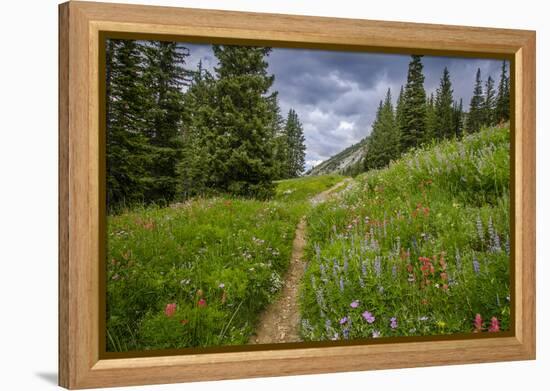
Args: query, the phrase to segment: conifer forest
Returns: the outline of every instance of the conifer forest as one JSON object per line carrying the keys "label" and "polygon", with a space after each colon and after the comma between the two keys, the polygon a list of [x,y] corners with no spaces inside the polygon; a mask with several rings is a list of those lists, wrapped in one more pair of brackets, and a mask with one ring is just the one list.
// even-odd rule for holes
{"label": "conifer forest", "polygon": [[107,254],[106,264],[106,343],[108,353],[237,345],[447,335],[485,335],[510,330],[512,302],[510,272],[510,131],[511,81],[508,61],[362,53],[351,53],[230,45],[210,45],[175,42],[109,39],[105,41]]}

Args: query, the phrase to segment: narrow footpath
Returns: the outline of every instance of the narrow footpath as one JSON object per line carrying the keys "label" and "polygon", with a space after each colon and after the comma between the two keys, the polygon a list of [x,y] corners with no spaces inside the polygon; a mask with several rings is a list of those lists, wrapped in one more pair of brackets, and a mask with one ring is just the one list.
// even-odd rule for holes
{"label": "narrow footpath", "polygon": [[[300,314],[298,301],[299,285],[305,270],[306,263],[303,257],[306,244],[305,233],[306,235],[306,218],[302,217],[295,232],[290,264],[287,272],[282,290],[279,295],[278,299],[269,305],[261,316],[256,332],[249,340],[249,344],[264,344],[298,342],[302,341],[299,334]],[[337,190],[343,190],[352,179],[346,178],[331,188],[314,196],[310,201],[314,205],[324,202],[331,196],[337,194]]]}

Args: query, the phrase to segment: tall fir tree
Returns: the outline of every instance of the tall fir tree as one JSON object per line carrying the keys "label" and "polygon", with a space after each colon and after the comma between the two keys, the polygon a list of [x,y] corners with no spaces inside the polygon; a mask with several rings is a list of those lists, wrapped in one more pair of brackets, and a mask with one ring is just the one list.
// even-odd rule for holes
{"label": "tall fir tree", "polygon": [[191,83],[184,95],[183,102],[184,109],[182,113],[182,138],[181,156],[176,168],[178,180],[177,192],[178,196],[184,199],[197,195],[207,194],[211,189],[209,169],[211,165],[210,161],[214,147],[212,130],[215,126],[214,115],[214,85],[215,81],[212,75],[202,67],[202,61],[198,62],[197,70],[193,72]]}
{"label": "tall fir tree", "polygon": [[463,134],[463,115],[464,117],[463,110],[463,102],[461,97],[459,103],[455,102],[453,103],[452,116],[452,133],[454,137],[461,137]]}
{"label": "tall fir tree", "polygon": [[400,142],[401,151],[406,151],[411,148],[419,145],[425,140],[426,124],[426,93],[424,87],[424,82],[423,67],[421,59],[422,55],[412,55],[408,70],[407,81],[404,94],[403,113]]}
{"label": "tall fir tree", "polygon": [[217,80],[215,84],[215,108],[212,113],[214,117],[213,141],[214,146],[210,170],[212,187],[240,196],[263,198],[271,196],[274,192],[273,180],[275,176],[273,120],[274,114],[273,96],[277,93],[268,94],[275,77],[268,74],[266,58],[272,49],[265,47],[256,47],[213,45],[213,51],[218,60],[218,65],[215,69]]}
{"label": "tall fir tree", "polygon": [[305,152],[306,148],[302,125],[299,120],[298,116],[294,109],[290,109],[287,118],[285,125],[285,133],[288,146],[288,173],[287,177],[296,177],[301,175],[305,168]]}
{"label": "tall fir tree", "polygon": [[469,133],[479,131],[485,120],[484,111],[484,102],[483,89],[481,77],[481,70],[478,68],[476,73],[475,84],[472,97],[470,103],[470,105],[467,122],[467,129]]}
{"label": "tall fir tree", "polygon": [[508,121],[510,118],[510,80],[507,74],[507,62],[503,61],[501,69],[501,72],[496,101],[495,114],[495,121],[499,123]]}
{"label": "tall fir tree", "polygon": [[386,166],[392,160],[398,157],[399,153],[399,130],[396,122],[391,95],[391,91],[389,88],[384,101],[380,101],[375,120],[372,126],[372,131],[369,136],[366,148],[366,153],[364,161],[364,168],[367,170],[379,168]]}
{"label": "tall fir tree", "polygon": [[107,95],[106,124],[107,133],[106,138],[107,201],[109,210],[113,211],[122,206],[144,201],[147,189],[143,179],[146,175],[145,168],[149,160],[147,150],[147,138],[145,134],[146,124],[143,119],[143,107],[147,104],[143,92],[145,88],[142,81],[143,67],[140,47],[137,41],[131,40],[111,40],[106,41],[106,91]]}
{"label": "tall fir tree", "polygon": [[440,139],[449,138],[455,133],[453,129],[453,91],[451,83],[450,76],[448,69],[445,67],[440,81],[440,85],[437,90],[435,102],[436,129],[435,136]]}
{"label": "tall fir tree", "polygon": [[147,134],[149,141],[149,149],[150,163],[148,169],[148,189],[146,197],[148,201],[162,202],[172,200],[176,193],[177,181],[176,166],[180,158],[182,136],[181,132],[183,109],[183,95],[182,88],[188,86],[190,81],[190,72],[185,69],[185,60],[189,55],[189,50],[178,42],[148,41],[142,44],[145,60],[143,77],[148,106],[143,107],[147,124]]}
{"label": "tall fir tree", "polygon": [[496,122],[495,117],[495,110],[496,104],[495,97],[494,82],[491,76],[489,76],[485,84],[485,90],[483,106],[483,125],[493,126]]}
{"label": "tall fir tree", "polygon": [[435,138],[438,134],[438,120],[437,116],[435,103],[435,99],[432,92],[428,98],[426,102],[426,130],[424,134],[424,142],[428,143]]}

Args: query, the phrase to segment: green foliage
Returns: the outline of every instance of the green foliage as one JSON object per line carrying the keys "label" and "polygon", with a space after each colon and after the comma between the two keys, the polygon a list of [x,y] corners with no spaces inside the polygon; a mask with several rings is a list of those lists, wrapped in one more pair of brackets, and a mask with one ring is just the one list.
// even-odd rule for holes
{"label": "green foliage", "polygon": [[106,113],[108,130],[106,139],[107,149],[107,199],[110,207],[121,204],[131,204],[142,201],[145,196],[145,186],[142,179],[146,174],[145,167],[149,160],[146,153],[147,141],[144,131],[144,124],[140,117],[141,110],[145,103],[143,96],[144,86],[140,79],[142,71],[139,45],[135,41],[125,40],[108,40],[106,48],[107,107]]}
{"label": "green foliage", "polygon": [[406,151],[411,148],[419,145],[425,140],[426,122],[426,95],[424,87],[424,82],[423,67],[420,55],[412,55],[408,71],[407,82],[404,90],[402,119],[400,141],[401,151]]}
{"label": "green foliage", "polygon": [[501,74],[499,83],[495,109],[495,121],[499,123],[509,121],[510,117],[510,80],[507,74],[507,70],[506,61],[503,61],[501,70]]}
{"label": "green foliage", "polygon": [[493,126],[496,122],[495,113],[495,109],[496,105],[495,98],[494,82],[490,75],[485,84],[485,92],[483,106],[483,111],[484,125],[489,126]]}
{"label": "green foliage", "polygon": [[288,171],[286,177],[289,178],[296,177],[302,174],[305,168],[305,152],[306,148],[302,125],[299,120],[297,113],[292,109],[290,108],[284,129],[285,139],[287,143],[288,159],[287,165]]}
{"label": "green foliage", "polygon": [[274,151],[273,147],[275,134],[272,126],[275,115],[273,101],[277,94],[266,95],[273,83],[274,77],[267,74],[267,63],[265,59],[271,49],[260,47],[230,46],[214,45],[213,50],[218,60],[218,65],[215,69],[217,78],[213,86],[213,98],[211,110],[211,118],[212,126],[209,130],[210,146],[210,164],[204,175],[208,176],[212,187],[233,195],[262,198],[270,197],[274,190],[272,182],[275,176]]}
{"label": "green foliage", "polygon": [[478,68],[477,70],[473,95],[470,102],[470,107],[469,111],[468,116],[467,128],[470,133],[478,131],[484,123],[485,117],[484,109],[483,107],[484,103],[483,90],[481,76],[481,70]]}
{"label": "green foliage", "polygon": [[453,127],[453,92],[449,72],[446,66],[440,81],[440,85],[437,90],[435,102],[435,108],[436,128],[437,132],[436,137],[440,139],[449,138],[455,135],[455,131]]}
{"label": "green foliage", "polygon": [[340,197],[318,206],[308,218],[308,266],[301,287],[302,335],[306,341],[418,335],[430,335],[473,332],[475,314],[480,314],[486,331],[492,317],[498,318],[502,330],[510,329],[510,235],[509,170],[510,134],[507,128],[489,128],[458,141],[448,141],[411,151],[385,169],[371,171],[357,178],[354,186]]}
{"label": "green foliage", "polygon": [[[290,258],[295,229],[300,217],[312,207],[308,200],[312,196],[333,186],[341,180],[342,176],[330,175],[280,181],[277,185],[276,200],[266,201],[224,197],[196,198],[167,208],[147,207],[108,217],[107,296],[107,351],[123,351],[245,344],[252,333],[259,314],[276,295],[281,285]],[[175,304],[175,311],[169,317],[165,312],[167,304]]]}
{"label": "green foliage", "polygon": [[388,89],[384,102],[381,101],[372,127],[372,131],[367,143],[367,153],[364,161],[364,165],[366,170],[383,167],[387,165],[391,160],[396,158],[399,154],[399,131],[396,124],[393,107],[391,101],[391,91]]}
{"label": "green foliage", "polygon": [[187,73],[184,66],[188,52],[186,48],[177,43],[151,41],[119,40],[108,40],[106,44],[107,132],[107,196],[109,209],[112,211],[124,206],[141,203],[164,202],[173,198],[176,191],[176,178],[175,171],[180,149],[180,125],[182,113],[182,96],[181,87],[185,85]]}

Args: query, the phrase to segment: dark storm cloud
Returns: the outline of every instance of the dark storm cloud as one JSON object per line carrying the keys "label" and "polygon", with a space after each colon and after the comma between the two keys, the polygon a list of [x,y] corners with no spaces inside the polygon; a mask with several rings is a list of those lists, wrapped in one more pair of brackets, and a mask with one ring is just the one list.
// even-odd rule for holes
{"label": "dark storm cloud", "polygon": [[[410,56],[406,55],[274,48],[268,58],[270,72],[275,75],[273,90],[277,92],[283,116],[292,108],[297,112],[303,125],[306,139],[306,159],[308,167],[326,159],[360,140],[369,134],[379,102],[390,87],[395,104],[400,87],[406,83],[407,72]],[[422,59],[424,65],[425,85],[427,94],[435,93],[445,65],[449,69],[455,100],[462,99],[466,111],[472,94],[477,67],[481,69],[483,81],[491,74],[497,86],[501,64],[499,60],[472,59],[445,57],[426,57]],[[202,58],[204,68],[212,71],[217,62],[209,45],[188,45],[191,55],[188,59],[188,65],[194,68]]]}

